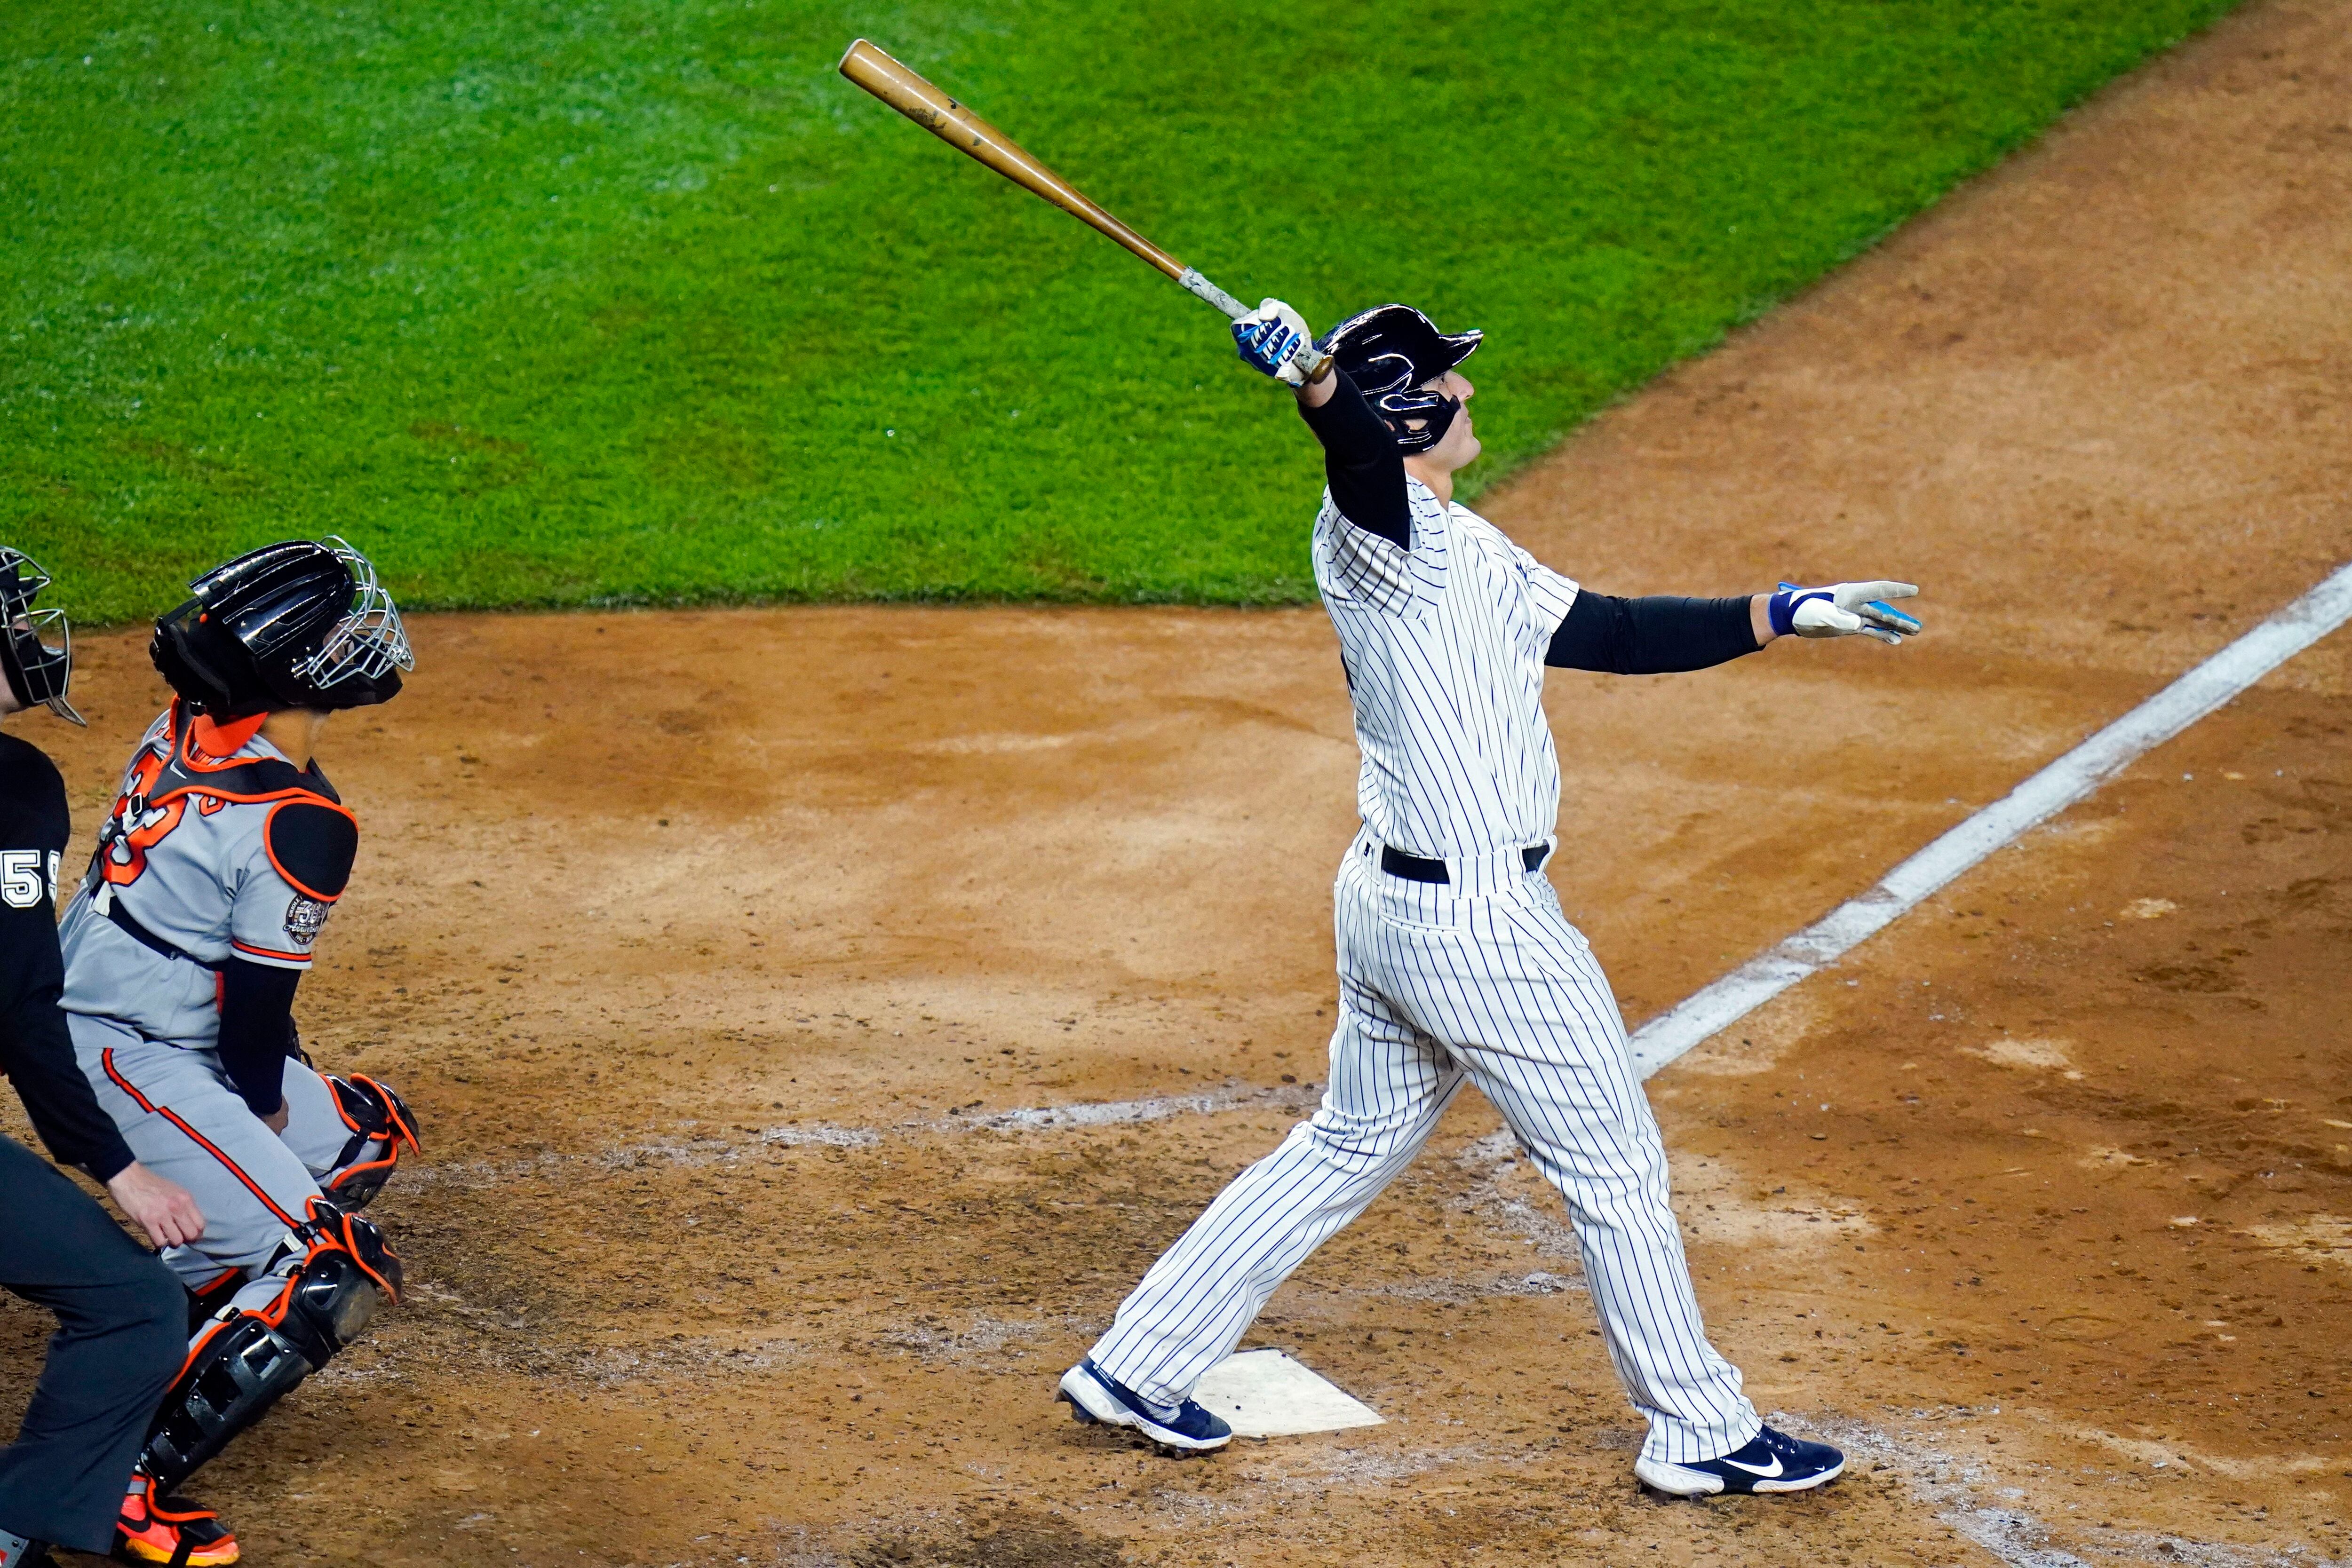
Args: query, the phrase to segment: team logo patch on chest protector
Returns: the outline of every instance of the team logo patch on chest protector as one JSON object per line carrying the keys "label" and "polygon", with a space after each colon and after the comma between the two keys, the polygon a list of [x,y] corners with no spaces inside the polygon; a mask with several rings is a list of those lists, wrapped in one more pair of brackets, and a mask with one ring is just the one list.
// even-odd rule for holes
{"label": "team logo patch on chest protector", "polygon": [[298,947],[307,950],[312,946],[324,925],[332,907],[329,903],[298,894],[289,904],[285,920],[285,931]]}

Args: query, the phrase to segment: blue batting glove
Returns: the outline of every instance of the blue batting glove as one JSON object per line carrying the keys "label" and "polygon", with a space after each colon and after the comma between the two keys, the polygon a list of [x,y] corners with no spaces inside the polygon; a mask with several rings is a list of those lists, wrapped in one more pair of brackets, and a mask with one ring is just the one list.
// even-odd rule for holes
{"label": "blue batting glove", "polygon": [[1768,602],[1768,618],[1775,634],[1825,637],[1862,634],[1894,645],[1921,632],[1923,623],[1885,601],[1913,596],[1918,591],[1915,585],[1887,580],[1838,584],[1828,588],[1804,588],[1783,582]]}
{"label": "blue batting glove", "polygon": [[1240,357],[1254,368],[1295,388],[1306,379],[1294,361],[1295,355],[1311,340],[1307,322],[1295,309],[1278,299],[1267,298],[1258,308],[1233,320],[1232,329]]}

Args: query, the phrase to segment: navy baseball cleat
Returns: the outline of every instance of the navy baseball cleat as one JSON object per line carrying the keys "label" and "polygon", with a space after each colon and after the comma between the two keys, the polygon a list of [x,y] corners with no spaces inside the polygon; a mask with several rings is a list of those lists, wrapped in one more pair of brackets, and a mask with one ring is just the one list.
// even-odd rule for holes
{"label": "navy baseball cleat", "polygon": [[1658,1490],[1683,1497],[1724,1494],[1761,1494],[1792,1492],[1812,1489],[1835,1479],[1843,1470],[1845,1457],[1834,1447],[1791,1437],[1766,1425],[1748,1444],[1716,1459],[1683,1464],[1638,1458],[1635,1468],[1637,1479]]}
{"label": "navy baseball cleat", "polygon": [[1228,1424],[1195,1401],[1188,1399],[1171,1415],[1165,1415],[1099,1370],[1089,1357],[1065,1374],[1055,1398],[1072,1405],[1075,1420],[1135,1428],[1164,1448],[1185,1452],[1205,1452],[1224,1447],[1234,1435]]}

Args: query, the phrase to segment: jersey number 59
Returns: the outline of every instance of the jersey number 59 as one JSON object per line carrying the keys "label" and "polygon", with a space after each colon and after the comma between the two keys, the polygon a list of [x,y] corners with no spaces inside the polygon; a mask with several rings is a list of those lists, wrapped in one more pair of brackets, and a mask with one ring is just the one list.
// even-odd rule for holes
{"label": "jersey number 59", "polygon": [[34,908],[53,895],[58,857],[56,852],[36,850],[0,851],[0,901],[14,908]]}

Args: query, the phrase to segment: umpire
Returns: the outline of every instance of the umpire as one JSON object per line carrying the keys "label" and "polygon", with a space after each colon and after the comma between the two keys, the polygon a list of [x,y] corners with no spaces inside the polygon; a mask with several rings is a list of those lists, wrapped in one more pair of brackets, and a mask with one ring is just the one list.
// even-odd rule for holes
{"label": "umpire", "polygon": [[[184,1355],[189,1299],[174,1277],[58,1169],[0,1134],[0,1286],[56,1313],[59,1325],[16,1443],[0,1453],[0,1568],[47,1563],[45,1542],[100,1555],[111,1551],[133,1465],[160,1397]],[[0,734],[0,1061],[50,1153],[104,1182],[124,1211],[165,1247],[197,1239],[205,1220],[188,1192],[136,1164],[77,1066],[58,1000],[63,977],[55,925],[57,871],[68,837],[68,802],[58,770],[36,746]],[[23,553],[0,546],[0,716],[43,704],[70,723],[83,722],[66,699],[71,660],[63,612],[30,608],[49,579]]]}

